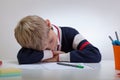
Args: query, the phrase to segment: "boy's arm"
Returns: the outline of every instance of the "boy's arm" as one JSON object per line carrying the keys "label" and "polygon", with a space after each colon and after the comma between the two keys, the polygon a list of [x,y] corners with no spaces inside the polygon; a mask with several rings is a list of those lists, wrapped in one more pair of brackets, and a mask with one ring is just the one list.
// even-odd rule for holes
{"label": "boy's arm", "polygon": [[59,60],[59,55],[61,54],[65,54],[65,52],[61,51],[52,51],[54,55],[53,56],[52,58],[44,59],[43,62],[58,62]]}
{"label": "boy's arm", "polygon": [[17,56],[19,64],[28,64],[37,63],[49,58],[52,58],[53,56],[53,55],[52,51],[48,50],[46,50],[42,51],[44,50],[40,51],[36,50],[27,48],[21,48],[20,51],[19,51]]}
{"label": "boy's arm", "polygon": [[82,50],[74,50],[65,54],[59,54],[59,61],[63,61],[74,62],[82,62],[87,63],[100,62],[101,60],[101,55],[99,51],[96,47],[94,47],[90,44],[88,45]]}
{"label": "boy's arm", "polygon": [[100,62],[101,60],[101,55],[98,49],[98,48],[95,47],[84,38],[81,34],[77,34],[74,38],[73,42],[72,46],[73,44],[73,50],[65,54],[60,54],[59,57],[59,61],[63,61],[76,62]]}
{"label": "boy's arm", "polygon": [[63,61],[67,62],[65,61],[70,62],[82,62],[87,63],[100,62],[101,58],[101,56],[99,50],[95,47],[90,44],[86,46],[83,50],[79,50],[78,48],[78,50],[74,50],[70,52],[66,53],[59,51],[53,51],[54,55],[52,58],[46,59],[42,61],[44,62],[54,62]]}

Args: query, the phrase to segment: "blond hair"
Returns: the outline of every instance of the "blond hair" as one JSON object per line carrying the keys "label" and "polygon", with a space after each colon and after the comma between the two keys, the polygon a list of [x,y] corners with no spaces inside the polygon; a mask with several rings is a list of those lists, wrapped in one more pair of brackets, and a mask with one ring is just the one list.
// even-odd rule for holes
{"label": "blond hair", "polygon": [[48,37],[49,28],[48,27],[45,21],[45,20],[38,16],[32,15],[34,16],[26,16],[25,18],[21,19],[21,20],[17,25],[14,31],[16,32],[14,34],[17,41],[22,47],[35,49],[38,50],[43,50],[45,45],[47,44],[46,41]]}

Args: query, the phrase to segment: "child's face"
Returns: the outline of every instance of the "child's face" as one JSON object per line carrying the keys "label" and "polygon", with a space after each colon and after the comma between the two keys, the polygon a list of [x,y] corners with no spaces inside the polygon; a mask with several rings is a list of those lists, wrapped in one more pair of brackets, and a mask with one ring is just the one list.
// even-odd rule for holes
{"label": "child's face", "polygon": [[49,35],[47,48],[45,49],[52,50],[57,50],[57,46],[58,42],[57,36],[53,30],[51,29],[50,28],[49,34],[47,35]]}

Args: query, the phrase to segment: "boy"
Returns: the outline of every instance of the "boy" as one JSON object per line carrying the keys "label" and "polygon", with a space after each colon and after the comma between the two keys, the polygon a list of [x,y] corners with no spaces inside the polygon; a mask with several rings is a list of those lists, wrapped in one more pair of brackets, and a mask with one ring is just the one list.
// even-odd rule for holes
{"label": "boy", "polygon": [[85,62],[89,63],[96,62],[100,62],[101,60],[101,55],[98,49],[88,42],[79,32],[72,28],[68,27],[59,27],[51,24],[49,20],[45,20],[38,16],[33,15],[31,16],[27,16],[20,21],[15,29],[15,37],[17,41],[21,46],[22,47],[18,53],[17,57],[18,59],[19,64],[28,64],[40,62],[55,62],[60,61],[77,62]]}

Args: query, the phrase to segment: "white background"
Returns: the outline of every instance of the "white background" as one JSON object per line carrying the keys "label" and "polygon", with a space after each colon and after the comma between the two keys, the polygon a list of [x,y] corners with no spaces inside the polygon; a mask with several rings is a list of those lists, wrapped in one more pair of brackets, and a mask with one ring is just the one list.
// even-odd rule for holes
{"label": "white background", "polygon": [[51,23],[61,26],[70,26],[75,28],[86,38],[95,46],[98,47],[102,55],[102,59],[114,59],[113,52],[113,50],[111,42],[108,37],[110,34],[115,40],[114,31],[117,31],[119,34],[119,39],[120,37],[120,0],[0,0],[0,59],[11,59],[16,60],[16,57],[17,53],[20,48],[19,44],[16,41],[14,35],[14,29],[19,20],[24,17],[28,15],[37,15],[42,17],[45,19],[50,19]]}

